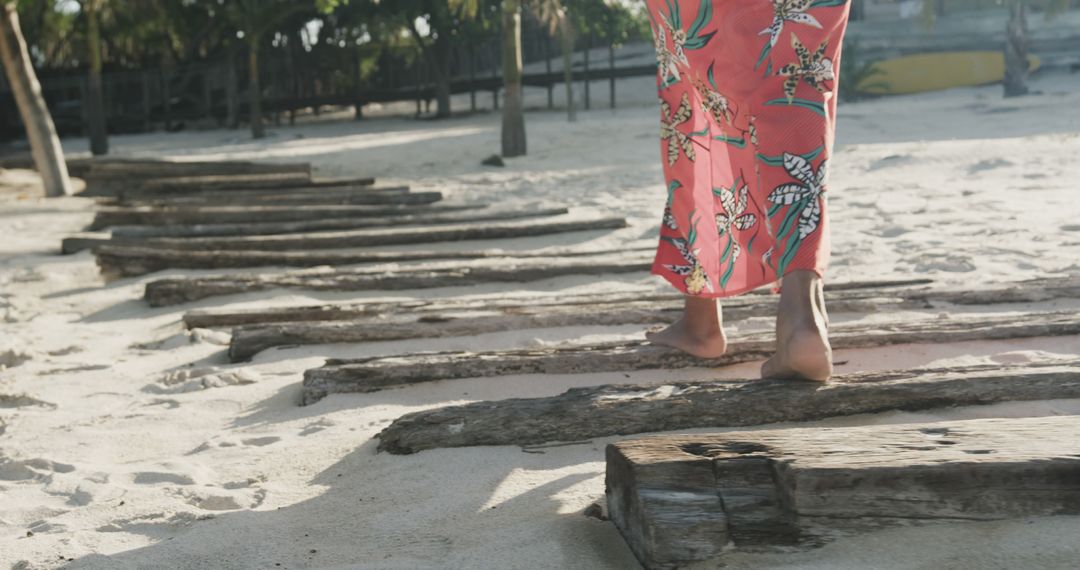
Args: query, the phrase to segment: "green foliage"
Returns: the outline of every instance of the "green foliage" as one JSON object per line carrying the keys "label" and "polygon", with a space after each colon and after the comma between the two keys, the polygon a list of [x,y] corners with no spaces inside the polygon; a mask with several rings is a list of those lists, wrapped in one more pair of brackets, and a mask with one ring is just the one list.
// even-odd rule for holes
{"label": "green foliage", "polygon": [[841,101],[850,102],[875,96],[865,90],[876,88],[886,88],[890,85],[886,82],[874,82],[870,79],[884,73],[878,67],[876,62],[867,60],[863,55],[859,43],[853,40],[845,41],[841,58],[839,97]]}

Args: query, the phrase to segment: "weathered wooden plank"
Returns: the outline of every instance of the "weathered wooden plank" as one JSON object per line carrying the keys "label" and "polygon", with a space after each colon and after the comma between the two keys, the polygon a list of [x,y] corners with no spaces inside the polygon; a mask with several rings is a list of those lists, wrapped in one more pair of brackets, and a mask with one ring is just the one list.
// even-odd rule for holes
{"label": "weathered wooden plank", "polygon": [[289,189],[308,190],[324,188],[350,187],[357,188],[372,186],[375,182],[373,177],[364,177],[333,179],[314,179],[301,172],[281,173],[235,174],[225,175],[201,175],[151,179],[143,182],[140,186],[123,191],[125,196],[162,194],[171,195],[186,193],[201,193],[213,191]]}
{"label": "weathered wooden plank", "polygon": [[386,227],[400,227],[418,225],[430,225],[513,220],[563,215],[569,212],[568,207],[550,208],[502,210],[488,209],[475,213],[469,211],[461,212],[434,213],[422,215],[405,215],[383,218],[372,218],[332,217],[323,219],[287,222],[266,222],[169,226],[149,225],[112,227],[111,237],[122,238],[234,237],[243,236],[273,235]]}
{"label": "weathered wooden plank", "polygon": [[[186,313],[182,319],[188,328],[206,328],[290,322],[339,321],[359,320],[406,312],[421,317],[420,312],[435,320],[443,318],[432,313],[453,311],[500,310],[513,315],[523,309],[538,311],[545,307],[597,306],[606,312],[626,303],[648,302],[662,308],[682,300],[680,296],[672,292],[654,293],[631,291],[627,292],[584,293],[575,295],[514,297],[510,298],[413,300],[398,302],[387,302],[293,306],[251,309],[202,309]],[[834,310],[852,312],[868,312],[876,310],[877,304],[891,301],[893,292],[880,290],[897,287],[910,288],[903,294],[914,295],[920,288],[931,283],[927,278],[909,280],[826,283],[825,290],[830,293],[829,304]],[[775,304],[775,299],[768,298],[769,289],[763,288],[739,297],[724,299],[725,319],[730,320]],[[652,247],[641,249],[621,249],[617,251],[580,252],[576,251],[559,252],[558,256],[574,256],[642,252],[651,252]],[[553,256],[549,253],[515,252],[514,257],[539,256]],[[502,257],[505,252],[493,252],[489,257]],[[925,306],[920,299],[919,307]]]}
{"label": "weathered wooden plank", "polygon": [[338,195],[350,196],[365,192],[378,192],[400,194],[409,192],[409,186],[374,186],[374,179],[361,179],[357,181],[331,182],[314,182],[300,178],[296,175],[276,180],[270,176],[259,175],[255,176],[235,177],[236,183],[229,185],[184,186],[160,183],[156,180],[146,185],[117,191],[115,198],[119,203],[144,202],[169,205],[174,204],[210,204],[263,200],[278,196],[309,195],[323,196]]}
{"label": "weathered wooden plank", "polygon": [[[274,252],[233,250],[204,252],[181,250],[164,250],[153,248],[101,246],[95,249],[98,264],[106,280],[150,273],[166,269],[225,269],[255,267],[300,267],[339,266],[390,262],[468,260],[507,258],[509,254],[504,250],[368,252],[355,253],[330,250]],[[627,249],[615,251],[575,251],[555,253],[526,251],[513,253],[513,259],[560,256],[575,257],[605,254],[630,253],[640,250]]]}
{"label": "weathered wooden plank", "polygon": [[[607,447],[606,493],[609,516],[645,569],[678,568],[696,562],[721,563],[725,554],[740,549],[755,551],[818,547],[842,536],[894,526],[1080,513],[1080,417],[1045,417],[1012,419],[986,419],[925,424],[771,430],[709,434],[659,436],[615,443]],[[1035,375],[1046,376],[1046,370],[1035,370]]]}
{"label": "weathered wooden plank", "polygon": [[89,168],[90,175],[104,176],[111,175],[122,178],[161,178],[185,176],[216,175],[234,175],[299,172],[311,176],[311,167],[309,163],[263,163],[247,161],[173,161],[153,159],[125,158],[97,158],[90,161]]}
{"label": "weathered wooden plank", "polygon": [[[814,420],[839,416],[895,410],[916,410],[1000,402],[1080,397],[1080,360],[1021,365],[988,365],[956,368],[904,370],[839,376],[826,383],[774,379],[739,382],[676,382],[664,384],[614,385],[572,389],[556,397],[482,402],[411,413],[395,421],[380,434],[379,449],[402,455],[432,448],[484,445],[523,445],[695,428],[746,426]],[[549,365],[557,373],[577,372],[573,362],[559,366]]]}
{"label": "weathered wooden plank", "polygon": [[300,205],[427,205],[441,200],[443,196],[440,192],[408,192],[406,187],[363,187],[359,189],[343,188],[320,189],[311,191],[286,189],[257,191],[239,190],[206,195],[160,196],[122,200],[115,202],[120,205],[133,206],[178,207],[219,206]]}
{"label": "weathered wooden plank", "polygon": [[586,219],[556,219],[538,222],[526,219],[479,223],[451,223],[440,225],[378,228],[344,231],[333,231],[261,236],[237,236],[189,238],[115,238],[104,240],[78,237],[66,238],[63,242],[64,254],[105,245],[122,245],[179,250],[214,251],[226,250],[271,251],[338,249],[451,241],[504,239],[583,231],[619,229],[627,226],[625,218],[607,217]]}
{"label": "weathered wooden plank", "polygon": [[[671,322],[682,313],[682,300],[673,294],[661,299],[644,299],[627,295],[617,295],[596,303],[538,303],[499,307],[454,308],[443,314],[434,311],[410,309],[405,316],[362,314],[363,308],[341,311],[354,316],[352,321],[330,317],[317,322],[300,321],[241,326],[234,329],[230,346],[230,356],[236,360],[246,360],[258,352],[275,346],[363,342],[470,335],[535,328],[663,323]],[[956,291],[897,290],[886,292],[873,289],[855,289],[830,293],[827,300],[831,311],[835,313],[941,306],[940,299],[957,299]],[[775,309],[776,299],[751,295],[724,305],[724,320],[730,322],[768,313]],[[306,316],[325,317],[333,311],[310,311]],[[999,298],[982,291],[988,305],[997,302]],[[1080,297],[1080,283],[1075,283],[1070,296]],[[1013,288],[1001,290],[1011,302]]]}
{"label": "weathered wooden plank", "polygon": [[671,322],[681,314],[681,307],[655,308],[646,303],[628,304],[617,311],[605,312],[594,306],[576,306],[535,314],[510,314],[506,311],[489,311],[485,314],[465,319],[428,314],[410,322],[380,322],[373,320],[363,323],[345,322],[295,323],[252,325],[233,329],[228,354],[233,362],[245,361],[262,351],[276,346],[366,342],[422,338],[435,338],[549,327],[562,327],[579,325],[610,326],[633,324]]}
{"label": "weathered wooden plank", "polygon": [[143,298],[152,306],[167,306],[215,296],[273,289],[298,289],[340,291],[399,290],[473,285],[487,283],[519,283],[567,275],[592,275],[646,271],[651,268],[651,258],[604,257],[592,258],[583,256],[579,258],[506,258],[502,260],[493,259],[493,265],[432,270],[370,271],[356,270],[327,272],[323,271],[293,272],[278,274],[232,275],[198,278],[176,278],[156,280],[147,284]]}
{"label": "weathered wooden plank", "polygon": [[[329,360],[323,367],[306,371],[304,382],[304,403],[311,403],[330,393],[349,392],[367,392],[431,381],[527,374],[570,374],[655,369],[670,369],[694,367],[716,367],[764,359],[774,352],[773,332],[745,334],[731,339],[726,355],[715,359],[701,359],[676,350],[637,341],[525,350],[425,353],[356,360]],[[1016,315],[1000,316],[967,315],[943,319],[905,320],[873,324],[849,323],[833,326],[830,330],[830,341],[834,349],[864,348],[914,343],[937,343],[1073,335],[1080,334],[1080,316],[1072,313],[1033,313],[1024,315],[1021,323]],[[237,357],[250,352],[264,339],[258,335],[241,333],[242,341],[236,351]]]}
{"label": "weathered wooden plank", "polygon": [[289,163],[281,164],[234,161],[213,161],[179,162],[155,160],[129,159],[95,159],[89,162],[84,173],[88,188],[81,195],[88,196],[114,196],[118,192],[138,186],[155,179],[164,179],[176,177],[213,175],[224,176],[264,175],[271,174],[296,175],[310,180],[311,166],[307,163]]}
{"label": "weathered wooden plank", "polygon": [[122,200],[140,197],[147,197],[194,194],[210,190],[219,192],[246,189],[269,189],[302,186],[312,183],[310,176],[304,172],[272,172],[268,173],[234,174],[222,175],[200,175],[142,179],[116,190],[115,197]]}
{"label": "weathered wooden plank", "polygon": [[294,222],[346,217],[355,218],[371,218],[433,215],[450,212],[483,210],[489,206],[484,204],[440,204],[436,205],[397,206],[347,205],[295,205],[287,206],[265,205],[243,206],[217,206],[170,208],[142,207],[102,208],[97,211],[93,223],[86,229],[93,231],[124,225],[172,225],[273,223]]}

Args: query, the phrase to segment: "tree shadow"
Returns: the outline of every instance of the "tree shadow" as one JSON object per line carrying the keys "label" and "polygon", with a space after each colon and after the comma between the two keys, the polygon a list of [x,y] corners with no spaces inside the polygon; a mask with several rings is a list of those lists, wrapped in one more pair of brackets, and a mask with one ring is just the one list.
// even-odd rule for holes
{"label": "tree shadow", "polygon": [[377,568],[473,568],[480,564],[490,567],[569,568],[636,568],[636,562],[612,524],[583,516],[584,503],[602,497],[602,449],[596,445],[581,445],[528,454],[512,447],[440,450],[409,456],[375,454],[375,442],[370,439],[309,480],[311,488],[323,488],[316,496],[271,508],[275,501],[274,479],[267,481],[266,503],[257,510],[223,512],[203,521],[186,517],[170,522],[168,517],[116,523],[113,530],[142,535],[156,541],[151,545],[112,555],[92,554],[73,561],[69,568],[275,568],[320,567]]}

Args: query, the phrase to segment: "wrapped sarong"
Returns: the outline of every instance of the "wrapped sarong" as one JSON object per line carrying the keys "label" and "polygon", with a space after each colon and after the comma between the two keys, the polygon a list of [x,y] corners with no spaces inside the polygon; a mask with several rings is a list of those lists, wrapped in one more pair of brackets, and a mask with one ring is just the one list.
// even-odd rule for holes
{"label": "wrapped sarong", "polygon": [[830,256],[825,180],[834,136],[841,46],[849,11],[848,0],[647,0],[658,64],[657,82],[661,104],[661,153],[668,194],[652,273],[662,276],[687,296],[730,297],[774,282],[792,270],[811,270],[822,276]]}

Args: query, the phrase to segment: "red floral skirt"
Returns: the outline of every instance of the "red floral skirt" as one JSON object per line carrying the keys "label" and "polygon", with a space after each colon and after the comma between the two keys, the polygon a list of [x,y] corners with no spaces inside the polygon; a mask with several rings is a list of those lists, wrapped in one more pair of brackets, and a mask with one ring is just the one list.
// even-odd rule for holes
{"label": "red floral skirt", "polygon": [[658,61],[657,83],[661,102],[661,154],[668,193],[653,270],[687,295],[710,297],[733,296],[774,282],[792,270],[810,270],[822,275],[828,262],[829,248],[826,185],[827,162],[833,145],[841,45],[849,11],[848,0],[647,0]]}

